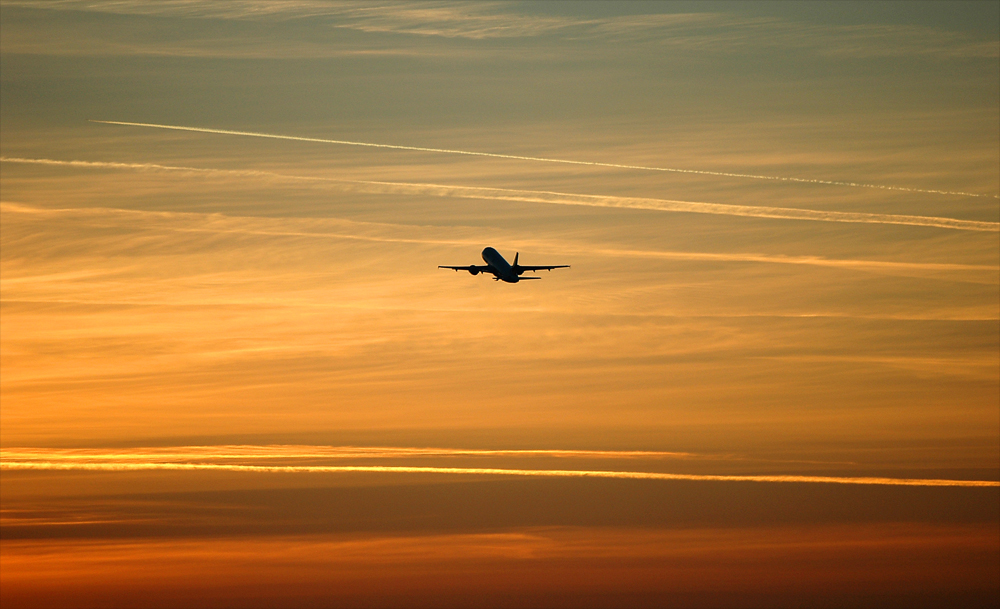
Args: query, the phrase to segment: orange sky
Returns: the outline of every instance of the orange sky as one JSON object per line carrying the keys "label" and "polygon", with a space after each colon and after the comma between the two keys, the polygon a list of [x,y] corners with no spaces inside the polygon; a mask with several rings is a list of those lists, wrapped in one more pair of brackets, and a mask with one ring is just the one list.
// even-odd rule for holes
{"label": "orange sky", "polygon": [[[266,606],[544,605],[647,606],[812,605],[994,604],[1000,593],[1000,286],[1000,18],[994,5],[601,3],[393,4],[252,1],[205,5],[135,2],[1,3],[0,38],[0,371],[3,607],[81,605],[254,604]],[[511,285],[436,268],[478,263],[487,244],[525,264],[569,264],[537,281]],[[495,470],[639,472],[695,477],[685,480],[503,475]],[[925,480],[983,482],[979,488],[927,486]],[[92,120],[193,127],[209,132],[99,123]],[[92,469],[56,469],[81,454]],[[210,130],[280,135],[297,140],[214,133]],[[186,464],[239,466],[220,470],[175,469]],[[918,480],[913,488],[858,480]]]}

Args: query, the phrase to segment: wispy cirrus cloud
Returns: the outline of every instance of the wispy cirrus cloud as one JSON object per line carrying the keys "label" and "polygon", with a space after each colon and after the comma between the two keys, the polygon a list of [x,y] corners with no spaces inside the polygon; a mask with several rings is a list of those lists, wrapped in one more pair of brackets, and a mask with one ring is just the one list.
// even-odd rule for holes
{"label": "wispy cirrus cloud", "polygon": [[[694,213],[774,219],[850,223],[902,225],[984,232],[1000,232],[1000,223],[956,219],[952,218],[857,212],[827,211],[751,205],[740,205],[607,195],[595,195],[542,191],[419,183],[356,180],[302,176],[290,176],[268,172],[231,170],[231,174],[336,184],[362,191],[395,194],[415,194],[448,197],[596,207]],[[208,174],[228,171],[154,164],[118,163],[44,159],[28,159],[17,157],[0,157],[0,162],[116,169],[184,171]]]}
{"label": "wispy cirrus cloud", "polygon": [[[873,24],[853,25],[816,24],[769,17],[748,17],[722,12],[658,13],[639,15],[592,17],[524,13],[514,4],[499,2],[469,3],[441,2],[392,2],[388,3],[249,0],[221,3],[207,3],[178,0],[163,1],[63,0],[44,2],[34,0],[14,0],[3,4],[12,7],[155,17],[300,24],[307,22],[333,29],[351,30],[367,34],[387,34],[432,39],[482,41],[507,39],[604,42],[661,46],[694,52],[737,52],[752,47],[758,49],[799,50],[831,57],[873,57],[924,56],[942,59],[967,58],[995,58],[1000,56],[1000,41],[975,39],[967,34],[917,26]],[[226,55],[235,51],[219,44],[181,45],[133,41],[116,46],[103,45],[101,52]],[[330,45],[272,46],[272,52],[284,49],[278,56],[320,56],[334,51]],[[29,39],[15,41],[18,47],[30,43]],[[58,53],[62,45],[54,44],[49,51]],[[244,48],[242,53],[255,53],[252,48]],[[41,45],[34,51],[46,52]],[[76,52],[87,52],[78,46]]]}
{"label": "wispy cirrus cloud", "polygon": [[[109,208],[43,208],[8,202],[0,202],[0,211],[10,214],[98,220],[102,222],[118,219],[125,225],[141,218],[145,227],[174,232],[181,232],[354,240],[375,242],[472,246],[480,246],[482,239],[460,237],[454,231],[438,232],[438,236],[414,236],[415,229],[426,235],[433,228],[356,221],[332,218],[271,218],[232,216],[226,214],[137,210]],[[612,257],[710,262],[751,263],[808,266],[864,271],[914,273],[950,273],[954,280],[968,280],[963,274],[975,273],[974,282],[997,283],[996,273],[1000,268],[988,265],[952,263],[827,258],[820,256],[772,255],[748,252],[736,253],[622,249],[602,247],[596,248],[583,245],[549,240],[544,243],[531,243],[534,247],[555,248],[566,254],[586,254]],[[334,179],[293,176],[256,171],[189,168],[193,172],[204,175],[241,176],[269,179],[287,179],[341,183]],[[97,168],[184,171],[188,168],[150,164],[96,163],[73,161],[71,166]],[[5,283],[11,286],[34,278],[7,277]]]}

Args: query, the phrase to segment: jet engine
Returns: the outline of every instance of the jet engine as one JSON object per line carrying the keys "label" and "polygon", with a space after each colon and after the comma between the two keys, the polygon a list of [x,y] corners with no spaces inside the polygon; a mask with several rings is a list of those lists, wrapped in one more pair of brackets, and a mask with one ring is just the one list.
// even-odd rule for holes
{"label": "jet engine", "polygon": [[474,276],[479,274],[480,271],[477,269],[472,268],[474,269],[469,269],[469,273]]}

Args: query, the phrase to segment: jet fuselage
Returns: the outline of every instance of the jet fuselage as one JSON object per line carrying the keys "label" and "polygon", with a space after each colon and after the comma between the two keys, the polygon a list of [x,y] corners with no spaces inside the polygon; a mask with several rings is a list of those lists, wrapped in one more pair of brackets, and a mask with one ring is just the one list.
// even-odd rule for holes
{"label": "jet fuselage", "polygon": [[519,278],[517,274],[511,266],[498,251],[491,247],[486,247],[482,252],[482,259],[491,267],[495,270],[495,276],[502,281],[510,283],[515,283],[519,282]]}

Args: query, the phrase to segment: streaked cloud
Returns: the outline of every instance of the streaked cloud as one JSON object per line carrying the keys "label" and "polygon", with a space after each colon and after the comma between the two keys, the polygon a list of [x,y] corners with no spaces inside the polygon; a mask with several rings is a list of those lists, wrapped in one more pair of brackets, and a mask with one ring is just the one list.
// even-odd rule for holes
{"label": "streaked cloud", "polygon": [[[125,224],[141,218],[146,227],[175,232],[355,240],[386,243],[465,246],[477,249],[483,240],[464,236],[465,230],[360,222],[334,218],[308,219],[241,217],[215,213],[173,212],[98,208],[55,209],[0,202],[0,210],[7,214],[101,221],[117,220]],[[709,262],[752,263],[812,266],[879,273],[947,277],[953,280],[992,284],[1000,282],[997,276],[1000,267],[970,264],[824,258],[820,256],[788,256],[751,253],[726,253],[596,248],[580,243],[549,240],[543,243],[526,242],[522,245],[558,250],[564,255],[592,255],[627,258]],[[202,169],[139,164],[69,162],[76,166],[121,169],[160,170],[216,175],[342,184],[369,184],[377,186],[384,184],[325,178],[292,176],[255,171]],[[84,278],[94,271],[78,271],[54,277],[8,275],[3,283],[9,287],[32,282]],[[445,188],[455,192],[471,192],[473,196],[483,189],[453,186]],[[407,184],[393,184],[394,188]]]}
{"label": "streaked cloud", "polygon": [[556,192],[430,184],[353,180],[282,175],[268,172],[248,172],[177,167],[152,164],[130,164],[3,157],[0,161],[100,168],[165,170],[252,176],[335,183],[350,185],[365,192],[378,192],[392,194],[417,194],[463,198],[581,206],[694,213],[762,218],[850,223],[903,225],[986,232],[1000,232],[1000,223],[933,217],[851,212],[826,211],[747,205],[737,205],[631,197],[577,194]]}
{"label": "streaked cloud", "polygon": [[187,605],[215,594],[239,605],[281,605],[293,593],[297,604],[367,605],[374,598],[391,605],[440,605],[443,598],[456,606],[482,606],[484,599],[502,598],[529,606],[601,607],[624,597],[638,604],[661,605],[664,598],[683,599],[691,604],[718,605],[720,597],[766,606],[810,604],[814,589],[802,580],[816,570],[822,577],[824,600],[849,606],[860,594],[907,601],[946,589],[948,602],[983,599],[966,590],[991,590],[997,542],[990,523],[917,523],[845,523],[769,525],[742,527],[705,525],[680,527],[550,526],[451,532],[234,536],[130,540],[108,538],[4,540],[5,599],[12,604],[147,604],[152,597],[165,606]]}
{"label": "streaked cloud", "polygon": [[[827,25],[713,12],[658,13],[630,16],[591,18],[521,13],[516,4],[499,2],[469,3],[442,2],[434,3],[395,2],[389,3],[292,1],[256,0],[207,4],[182,0],[164,2],[59,0],[51,2],[28,0],[14,0],[3,4],[12,7],[159,17],[287,23],[310,21],[329,27],[368,33],[477,41],[551,38],[567,42],[587,41],[648,45],[692,52],[739,52],[750,47],[806,51],[828,56],[845,58],[923,56],[938,58],[995,58],[1000,56],[1000,42],[979,40],[964,34],[916,26],[888,25]],[[215,44],[184,48],[170,45],[118,45],[117,52],[158,52],[166,54],[232,54],[232,40],[229,45]],[[322,45],[286,47],[295,56],[323,55]],[[24,53],[31,40],[18,40],[7,47]],[[103,52],[115,52],[115,46],[106,45]],[[60,47],[53,45],[48,52],[59,52]],[[77,46],[75,52],[88,52],[83,46]],[[36,47],[33,52],[45,52],[44,47]]]}

